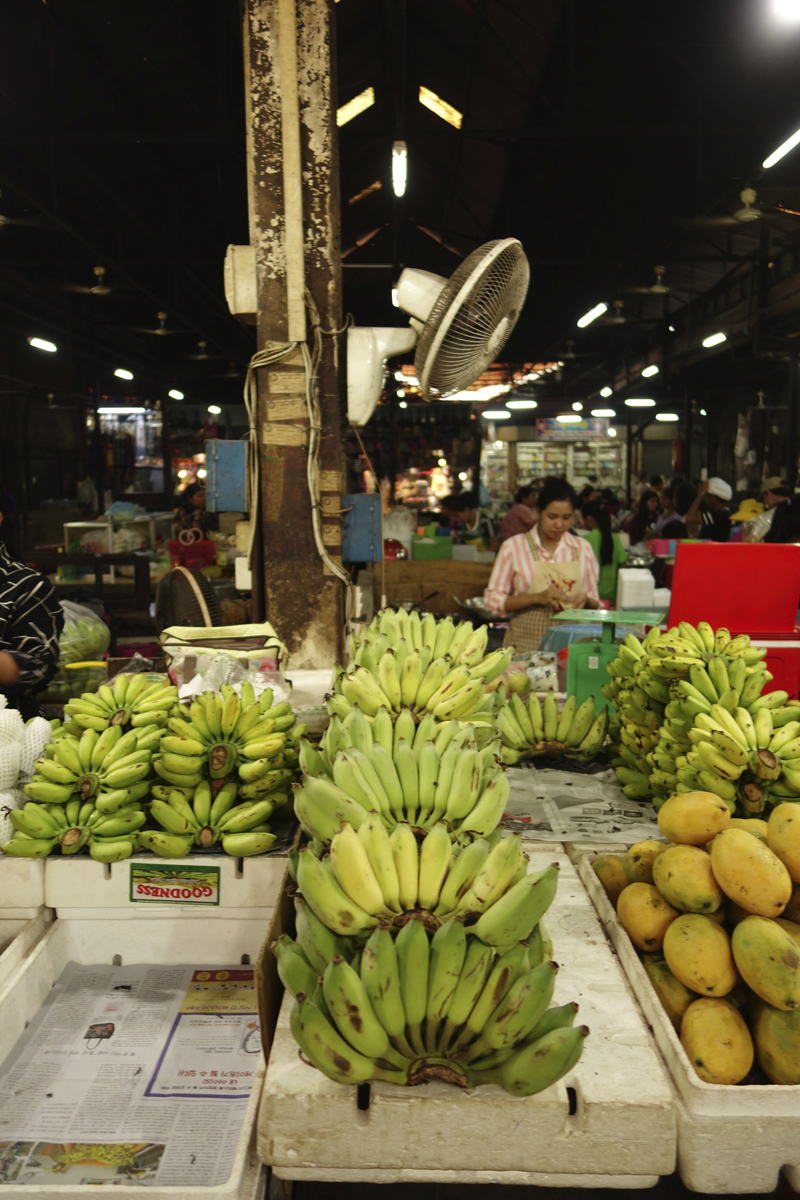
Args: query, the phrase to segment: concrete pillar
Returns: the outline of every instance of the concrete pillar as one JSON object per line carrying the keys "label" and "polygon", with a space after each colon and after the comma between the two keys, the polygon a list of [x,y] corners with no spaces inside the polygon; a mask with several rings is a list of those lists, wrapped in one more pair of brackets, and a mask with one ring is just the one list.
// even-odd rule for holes
{"label": "concrete pillar", "polygon": [[[245,57],[248,133],[248,183],[251,244],[255,247],[258,288],[257,338],[259,351],[290,341],[307,341],[309,352],[313,351],[312,322],[303,304],[303,288],[311,293],[324,330],[339,330],[342,324],[338,149],[336,132],[335,27],[333,0],[247,0],[245,15]],[[329,667],[340,658],[344,616],[344,585],[321,560],[313,535],[311,501],[307,479],[309,428],[303,355],[299,347],[284,359],[258,371],[264,614],[290,650],[290,665],[300,668]],[[344,341],[342,336],[324,336],[317,379],[320,411],[320,503],[323,545],[341,567],[341,495],[344,489],[342,426],[344,408],[340,376]],[[291,265],[300,258],[304,268],[299,274]]]}

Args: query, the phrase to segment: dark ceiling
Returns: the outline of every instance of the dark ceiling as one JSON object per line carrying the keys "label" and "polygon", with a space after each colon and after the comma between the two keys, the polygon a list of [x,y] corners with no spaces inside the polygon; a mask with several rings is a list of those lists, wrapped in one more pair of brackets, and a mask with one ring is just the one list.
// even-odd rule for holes
{"label": "dark ceiling", "polygon": [[[377,103],[340,130],[345,304],[358,323],[400,323],[390,295],[397,267],[407,263],[449,275],[463,255],[490,237],[519,236],[533,266],[528,301],[506,355],[515,362],[565,357],[573,339],[575,384],[591,390],[638,341],[690,298],[749,263],[765,227],[770,239],[793,240],[800,221],[775,214],[753,226],[686,228],[680,218],[740,209],[739,193],[749,180],[763,202],[800,209],[800,150],[762,178],[761,159],[800,124],[799,27],[776,24],[769,0],[613,0],[342,0],[337,6],[339,104],[373,86]],[[155,396],[176,385],[191,397],[237,401],[254,334],[229,317],[221,285],[225,245],[248,241],[240,0],[45,0],[5,0],[0,19],[0,365],[4,389],[55,388],[77,397],[118,387],[112,368],[126,364]],[[597,301],[622,300],[627,324],[576,330],[576,319]],[[391,192],[390,152],[398,137],[409,143],[408,189],[401,202]],[[460,132],[419,105],[422,84],[464,113]],[[31,333],[49,337],[67,351],[46,361],[25,342]],[[668,295],[625,291],[654,282],[653,266],[664,263]],[[71,290],[93,286],[95,266],[105,267],[109,296]],[[140,331],[158,329],[161,311],[169,337]]]}

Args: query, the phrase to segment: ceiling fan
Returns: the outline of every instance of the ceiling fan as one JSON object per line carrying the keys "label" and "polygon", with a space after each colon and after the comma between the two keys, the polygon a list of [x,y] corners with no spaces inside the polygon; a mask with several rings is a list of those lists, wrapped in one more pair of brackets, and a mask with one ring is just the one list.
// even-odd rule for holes
{"label": "ceiling fan", "polygon": [[239,369],[235,361],[230,361],[228,371],[216,376],[216,378],[227,379],[239,379],[243,378],[242,373]]}
{"label": "ceiling fan", "polygon": [[133,327],[135,331],[160,337],[176,335],[180,333],[180,330],[172,329],[167,329],[166,324],[168,314],[162,310],[157,313],[159,325],[155,328],[151,328]]}
{"label": "ceiling fan", "polygon": [[752,187],[745,187],[740,193],[741,207],[732,214],[689,218],[681,223],[696,228],[725,228],[751,224],[764,218],[779,217],[791,218],[800,215],[792,210],[778,205],[773,206],[764,204],[757,206],[757,193]]}
{"label": "ceiling fan", "polygon": [[95,277],[95,283],[92,285],[68,284],[62,285],[66,290],[82,294],[90,294],[96,296],[103,297],[111,295],[116,290],[120,290],[115,287],[109,286],[105,281],[106,268],[101,265],[93,267],[93,273]]}
{"label": "ceiling fan", "polygon": [[655,279],[653,283],[649,285],[627,285],[621,289],[623,292],[637,294],[651,294],[660,295],[667,294],[670,290],[669,286],[664,282],[664,276],[667,269],[663,264],[654,266]]}
{"label": "ceiling fan", "polygon": [[596,319],[592,322],[590,328],[597,326],[649,325],[658,324],[662,318],[637,316],[626,313],[623,300],[617,299],[612,304],[613,311],[607,315]]}
{"label": "ceiling fan", "polygon": [[189,359],[196,361],[209,361],[220,356],[218,356],[209,354],[207,350],[207,342],[201,339],[198,343],[198,351],[197,353],[185,356]]}

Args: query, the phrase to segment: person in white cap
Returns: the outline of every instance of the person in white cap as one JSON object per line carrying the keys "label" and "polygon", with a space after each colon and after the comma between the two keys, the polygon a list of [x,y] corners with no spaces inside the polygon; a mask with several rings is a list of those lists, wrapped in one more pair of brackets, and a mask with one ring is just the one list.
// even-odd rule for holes
{"label": "person in white cap", "polygon": [[716,476],[700,483],[696,497],[685,517],[685,522],[691,536],[718,542],[729,542],[731,527],[730,511],[728,506],[733,494],[730,485],[723,479]]}

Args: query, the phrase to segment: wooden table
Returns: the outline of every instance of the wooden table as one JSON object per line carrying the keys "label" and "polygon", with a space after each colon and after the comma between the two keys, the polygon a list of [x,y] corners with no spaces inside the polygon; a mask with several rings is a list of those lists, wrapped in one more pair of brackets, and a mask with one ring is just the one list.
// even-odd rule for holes
{"label": "wooden table", "polygon": [[[426,608],[435,614],[460,613],[459,601],[483,595],[493,568],[491,564],[446,560],[406,561],[407,560],[385,562],[385,583],[387,603],[391,606],[409,602],[419,603],[433,592],[439,593],[426,602]],[[374,591],[376,608],[380,606],[382,564],[374,564]]]}

